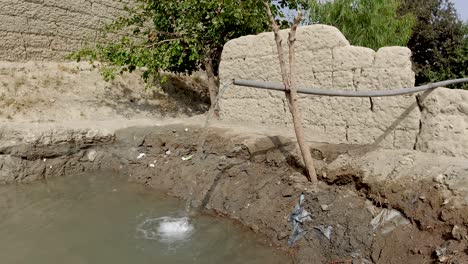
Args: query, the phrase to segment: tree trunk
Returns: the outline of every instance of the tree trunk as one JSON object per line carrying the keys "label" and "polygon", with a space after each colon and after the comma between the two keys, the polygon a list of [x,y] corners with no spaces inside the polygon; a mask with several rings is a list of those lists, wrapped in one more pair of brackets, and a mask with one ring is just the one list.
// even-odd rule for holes
{"label": "tree trunk", "polygon": [[218,78],[215,74],[215,72],[213,67],[213,63],[211,58],[205,58],[204,63],[204,65],[208,80],[208,88],[210,97],[211,105],[214,106],[217,98],[218,92]]}
{"label": "tree trunk", "polygon": [[305,140],[302,122],[302,116],[299,110],[298,103],[298,95],[296,89],[296,76],[295,53],[295,34],[299,23],[302,19],[302,16],[300,12],[294,20],[294,24],[290,31],[288,40],[289,48],[289,76],[287,69],[282,46],[282,39],[279,33],[279,28],[272,14],[268,1],[263,1],[272,26],[275,36],[280,64],[282,79],[285,86],[285,93],[289,103],[289,108],[292,115],[295,133],[304,161],[308,173],[307,177],[310,182],[317,183],[317,177],[313,161],[310,150]]}

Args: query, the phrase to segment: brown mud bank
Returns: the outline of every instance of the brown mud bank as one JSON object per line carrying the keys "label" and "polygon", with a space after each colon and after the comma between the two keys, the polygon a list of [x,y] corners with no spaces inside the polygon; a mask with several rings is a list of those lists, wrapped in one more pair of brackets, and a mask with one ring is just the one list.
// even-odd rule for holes
{"label": "brown mud bank", "polygon": [[[443,157],[411,151],[377,149],[366,146],[334,145],[313,143],[311,151],[318,165],[320,183],[315,187],[305,180],[296,145],[287,138],[270,134],[240,133],[232,129],[211,128],[207,133],[199,126],[166,125],[162,126],[101,130],[71,128],[35,130],[35,136],[15,128],[2,128],[0,146],[0,183],[26,182],[94,170],[111,169],[128,175],[130,180],[144,184],[154,189],[182,199],[192,199],[192,205],[236,220],[255,231],[268,237],[273,246],[289,251],[297,263],[468,263],[468,200],[468,162],[462,159]],[[301,193],[305,194],[304,209],[311,213],[313,219],[303,224],[307,232],[292,248],[287,247],[287,241],[292,229],[287,220]],[[206,135],[202,153],[197,151],[198,145]]]}

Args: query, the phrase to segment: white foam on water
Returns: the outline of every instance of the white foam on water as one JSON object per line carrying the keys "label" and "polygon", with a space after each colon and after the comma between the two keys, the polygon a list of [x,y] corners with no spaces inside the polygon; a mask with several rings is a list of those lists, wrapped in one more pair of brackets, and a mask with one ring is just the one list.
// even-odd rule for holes
{"label": "white foam on water", "polygon": [[137,231],[142,234],[144,239],[153,240],[157,240],[163,242],[170,243],[184,241],[189,239],[193,232],[194,228],[190,221],[188,217],[177,218],[167,217],[160,217],[162,218],[151,219],[147,219],[137,227]]}

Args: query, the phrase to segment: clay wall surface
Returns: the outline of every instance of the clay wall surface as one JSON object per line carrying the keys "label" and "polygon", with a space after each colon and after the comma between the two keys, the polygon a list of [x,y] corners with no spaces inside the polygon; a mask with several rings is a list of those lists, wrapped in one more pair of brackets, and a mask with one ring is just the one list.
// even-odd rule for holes
{"label": "clay wall surface", "polygon": [[107,41],[100,30],[104,25],[125,12],[124,7],[130,0],[119,1],[115,0],[0,0],[0,55],[0,60],[19,61],[38,59],[55,60],[62,59],[72,51],[76,50],[86,44],[93,44]]}
{"label": "clay wall surface", "polygon": [[[300,104],[308,139],[320,142],[356,144],[374,144],[388,148],[413,149],[455,156],[468,157],[468,109],[464,97],[468,97],[468,91],[454,91],[442,88],[423,95],[407,95],[394,97],[372,98],[348,98],[301,95]],[[353,91],[394,89],[415,86],[415,77],[411,62],[411,51],[405,47],[385,47],[375,51],[368,48],[352,46],[338,29],[324,25],[312,25],[298,28],[296,50],[297,75],[298,83],[310,87],[349,90]],[[232,40],[225,45],[220,68],[220,76],[221,84],[228,83],[235,79],[246,79],[277,82],[281,81],[278,58],[273,33],[269,32],[253,36],[247,36]],[[224,121],[283,126],[292,126],[292,121],[284,93],[236,86],[229,86],[220,101],[221,117]],[[286,29],[281,33],[285,40],[288,33]],[[286,58],[288,53],[285,46]]]}

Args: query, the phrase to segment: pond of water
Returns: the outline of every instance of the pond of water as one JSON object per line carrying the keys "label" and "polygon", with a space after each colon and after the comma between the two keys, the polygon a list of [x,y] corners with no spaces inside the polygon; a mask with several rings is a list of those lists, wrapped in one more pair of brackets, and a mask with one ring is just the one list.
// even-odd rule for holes
{"label": "pond of water", "polygon": [[259,237],[230,221],[209,216],[197,216],[190,219],[183,218],[184,204],[178,200],[161,195],[140,185],[129,183],[121,176],[108,173],[95,173],[95,174],[61,178],[24,185],[0,186],[0,263],[7,264],[80,264],[179,263],[290,263],[289,258],[261,242]]}

